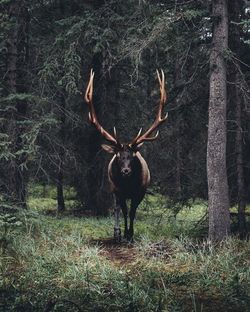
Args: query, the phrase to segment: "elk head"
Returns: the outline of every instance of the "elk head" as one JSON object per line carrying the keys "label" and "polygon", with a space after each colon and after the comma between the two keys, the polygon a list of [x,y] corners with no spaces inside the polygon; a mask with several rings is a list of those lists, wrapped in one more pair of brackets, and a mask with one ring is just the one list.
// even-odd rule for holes
{"label": "elk head", "polygon": [[162,115],[164,106],[167,100],[167,97],[165,87],[165,78],[164,73],[161,69],[161,75],[157,69],[157,75],[159,83],[160,89],[160,100],[155,120],[149,129],[142,135],[142,127],[139,131],[135,138],[129,143],[124,144],[120,143],[117,137],[116,129],[114,126],[113,135],[106,131],[98,122],[93,104],[93,87],[94,73],[91,68],[90,76],[87,88],[85,94],[85,100],[89,107],[89,120],[109,143],[109,145],[103,144],[102,147],[106,152],[111,153],[116,155],[117,160],[120,171],[122,176],[130,176],[133,168],[133,161],[135,156],[137,152],[144,142],[148,141],[152,141],[156,139],[159,134],[158,130],[155,135],[151,134],[167,119],[168,115],[167,113],[163,118]]}

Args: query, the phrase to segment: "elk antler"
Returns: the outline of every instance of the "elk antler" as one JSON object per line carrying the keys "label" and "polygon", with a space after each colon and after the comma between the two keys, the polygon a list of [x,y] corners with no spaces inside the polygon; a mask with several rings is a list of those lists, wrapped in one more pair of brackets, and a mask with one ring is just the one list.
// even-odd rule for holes
{"label": "elk antler", "polygon": [[87,88],[86,89],[85,96],[84,98],[89,107],[89,115],[88,113],[89,120],[96,128],[101,134],[105,139],[114,145],[118,145],[121,143],[119,143],[117,138],[115,126],[114,129],[114,136],[113,136],[106,131],[99,123],[96,116],[95,110],[93,104],[92,97],[93,99],[93,84],[94,74],[93,69],[91,69],[90,76]]}
{"label": "elk antler", "polygon": [[157,71],[157,75],[160,87],[160,99],[159,106],[155,120],[151,127],[142,135],[141,136],[142,128],[139,131],[137,135],[130,144],[131,148],[133,146],[139,145],[139,144],[144,142],[145,141],[152,141],[156,139],[158,137],[159,131],[153,136],[149,136],[156,130],[156,128],[160,125],[167,119],[168,115],[168,112],[162,119],[162,114],[163,108],[167,100],[167,97],[165,87],[165,78],[163,70],[161,70],[161,77],[160,75],[158,69]]}

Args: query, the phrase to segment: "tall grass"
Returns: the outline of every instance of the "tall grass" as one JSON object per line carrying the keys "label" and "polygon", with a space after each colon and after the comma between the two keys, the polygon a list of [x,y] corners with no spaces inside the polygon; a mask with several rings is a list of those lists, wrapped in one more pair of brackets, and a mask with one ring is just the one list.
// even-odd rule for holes
{"label": "tall grass", "polygon": [[[8,233],[8,246],[1,250],[0,277],[1,302],[0,307],[3,311],[195,311],[247,311],[249,304],[250,265],[249,242],[232,238],[216,246],[211,245],[207,240],[196,240],[197,225],[205,224],[199,221],[206,212],[206,206],[198,201],[190,208],[185,208],[176,215],[164,207],[164,201],[149,196],[139,211],[136,224],[135,243],[132,247],[124,245],[101,245],[97,243],[111,237],[113,230],[112,217],[96,219],[66,216],[59,218],[46,215],[44,211],[51,208],[50,203],[45,207],[40,206],[31,199],[30,204],[32,211],[20,217],[21,226],[11,229]],[[124,258],[115,262],[111,255],[119,251]]]}

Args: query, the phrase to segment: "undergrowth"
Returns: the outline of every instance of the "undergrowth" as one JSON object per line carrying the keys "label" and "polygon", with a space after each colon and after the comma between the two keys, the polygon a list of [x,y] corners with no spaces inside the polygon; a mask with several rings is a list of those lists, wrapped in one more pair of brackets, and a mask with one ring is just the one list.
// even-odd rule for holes
{"label": "undergrowth", "polygon": [[[46,207],[37,205],[38,201],[30,200],[30,210],[17,216],[14,221],[19,223],[0,234],[5,238],[5,245],[1,245],[0,280],[1,299],[0,308],[4,311],[198,311],[247,311],[249,305],[250,259],[249,242],[231,238],[219,245],[211,245],[205,238],[197,239],[198,229],[206,228],[206,221],[202,219],[206,213],[206,205],[199,201],[173,215],[169,209],[164,209],[163,199],[156,200],[153,196],[148,196],[138,213],[135,229],[135,242],[133,246],[119,245],[110,247],[97,242],[111,237],[113,229],[113,217],[96,219],[92,217],[84,218],[67,216],[59,217],[44,214],[44,209],[53,209],[49,199]],[[113,253],[121,249],[126,253],[126,261],[112,261]]]}

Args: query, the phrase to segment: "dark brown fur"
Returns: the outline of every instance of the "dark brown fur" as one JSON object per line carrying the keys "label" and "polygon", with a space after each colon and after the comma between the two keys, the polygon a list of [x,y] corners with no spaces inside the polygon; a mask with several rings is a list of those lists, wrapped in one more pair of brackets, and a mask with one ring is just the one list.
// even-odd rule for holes
{"label": "dark brown fur", "polygon": [[[147,187],[150,181],[150,173],[146,162],[138,151],[134,151],[127,146],[123,146],[122,150],[118,150],[111,160],[108,167],[108,175],[112,192],[114,193],[115,201],[115,222],[114,235],[116,240],[120,241],[121,237],[121,233],[119,223],[119,214],[121,208],[123,213],[125,226],[124,235],[124,239],[132,240],[134,232],[133,228],[133,224],[137,208],[144,197]],[[127,224],[128,210],[126,203],[127,199],[131,200],[131,205],[129,214],[130,222],[129,229]],[[126,170],[127,174],[122,173]]]}

